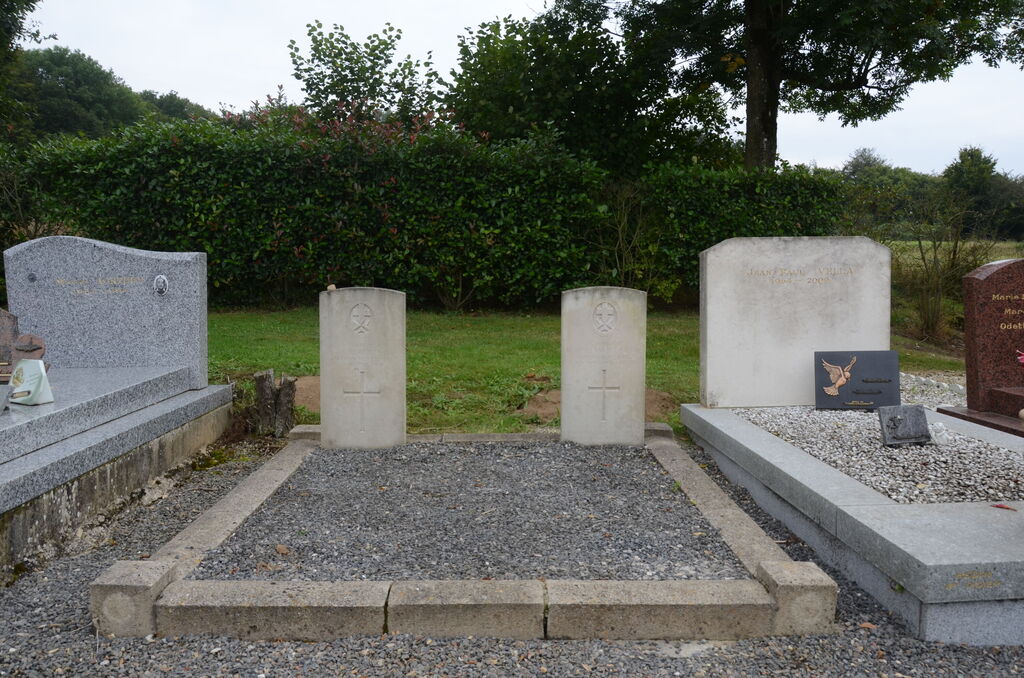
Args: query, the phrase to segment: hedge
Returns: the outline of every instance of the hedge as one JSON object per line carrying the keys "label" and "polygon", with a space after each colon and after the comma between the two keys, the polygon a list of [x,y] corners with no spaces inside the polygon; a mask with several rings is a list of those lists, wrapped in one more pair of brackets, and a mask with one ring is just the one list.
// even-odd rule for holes
{"label": "hedge", "polygon": [[[477,306],[527,308],[556,300],[564,288],[637,279],[639,287],[654,284],[658,278],[697,284],[697,253],[724,238],[741,235],[808,235],[828,232],[842,205],[838,181],[803,169],[753,173],[676,165],[652,166],[639,181],[644,221],[616,220],[616,205],[609,206],[609,176],[592,163],[573,157],[552,138],[538,135],[521,141],[490,142],[440,123],[411,129],[347,120],[324,124],[294,109],[235,119],[142,123],[101,139],[57,138],[30,150],[21,167],[38,217],[87,236],[145,249],[207,252],[211,300],[218,304],[251,304],[308,299],[326,284],[383,286],[406,291],[415,306],[440,302],[450,309]],[[615,265],[617,249],[628,247],[617,232],[642,228],[648,261],[625,266],[657,267],[657,275],[633,276]]]}

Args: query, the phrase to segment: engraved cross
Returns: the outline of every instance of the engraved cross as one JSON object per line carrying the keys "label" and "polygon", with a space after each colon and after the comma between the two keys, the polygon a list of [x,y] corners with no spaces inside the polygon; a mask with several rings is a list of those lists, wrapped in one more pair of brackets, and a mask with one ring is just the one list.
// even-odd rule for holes
{"label": "engraved cross", "polygon": [[380,396],[380,390],[372,391],[366,390],[365,377],[365,370],[359,369],[360,379],[360,389],[356,391],[343,390],[343,396],[359,396],[360,432],[365,432],[365,396]]}
{"label": "engraved cross", "polygon": [[602,422],[606,421],[606,405],[607,393],[610,391],[619,391],[621,387],[615,386],[608,386],[606,382],[606,369],[602,369],[602,384],[599,386],[589,386],[587,391],[601,391],[602,399]]}

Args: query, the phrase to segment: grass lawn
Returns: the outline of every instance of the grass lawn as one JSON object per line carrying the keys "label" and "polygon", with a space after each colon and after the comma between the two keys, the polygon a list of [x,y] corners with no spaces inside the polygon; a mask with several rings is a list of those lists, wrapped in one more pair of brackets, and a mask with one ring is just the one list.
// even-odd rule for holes
{"label": "grass lawn", "polygon": [[[408,427],[411,433],[446,432],[520,432],[539,427],[514,412],[539,390],[559,387],[560,329],[558,314],[499,314],[461,315],[412,311],[407,316]],[[243,379],[267,367],[299,377],[319,373],[318,312],[314,307],[286,311],[212,312],[209,317],[209,343],[211,383],[223,383],[229,379]],[[694,312],[667,313],[655,311],[648,316],[647,359],[647,386],[668,393],[678,402],[697,402],[699,385],[699,316]],[[916,342],[894,336],[893,347],[900,352],[901,368],[906,371],[963,370],[963,361]],[[550,383],[527,382],[526,375],[552,378]],[[666,420],[678,427],[678,411]]]}

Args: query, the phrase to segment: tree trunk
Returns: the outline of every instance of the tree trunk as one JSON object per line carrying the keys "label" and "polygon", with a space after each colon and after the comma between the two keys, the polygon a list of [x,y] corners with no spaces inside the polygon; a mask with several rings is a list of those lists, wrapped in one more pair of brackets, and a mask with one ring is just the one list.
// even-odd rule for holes
{"label": "tree trunk", "polygon": [[747,169],[774,167],[777,151],[777,129],[780,85],[779,68],[774,47],[774,27],[780,16],[774,16],[768,0],[745,0],[746,31],[745,29],[747,86],[746,97],[746,131],[744,164]]}

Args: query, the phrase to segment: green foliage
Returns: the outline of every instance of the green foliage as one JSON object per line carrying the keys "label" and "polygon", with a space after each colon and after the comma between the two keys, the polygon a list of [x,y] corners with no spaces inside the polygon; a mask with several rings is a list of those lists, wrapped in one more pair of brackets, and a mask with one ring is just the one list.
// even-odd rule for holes
{"label": "green foliage", "polygon": [[699,252],[729,237],[800,236],[823,235],[833,232],[844,207],[844,193],[839,178],[830,171],[813,171],[803,167],[750,171],[739,168],[714,170],[692,165],[667,164],[653,167],[646,177],[649,210],[664,222],[659,247],[661,261],[658,268],[673,272],[683,284],[696,287],[699,281]]}
{"label": "green foliage", "polygon": [[712,90],[681,95],[671,92],[666,80],[647,77],[636,68],[622,42],[612,37],[597,21],[553,9],[532,20],[505,19],[482,24],[471,35],[459,37],[459,68],[451,73],[453,79],[445,96],[445,104],[468,129],[499,139],[523,138],[534,128],[551,127],[559,131],[564,144],[575,153],[590,157],[617,174],[636,174],[648,160],[698,156],[706,163],[735,161],[731,142],[726,139],[727,120],[721,100]]}
{"label": "green foliage", "polygon": [[21,99],[25,90],[16,77],[18,59],[22,51],[18,44],[20,40],[25,39],[35,42],[41,41],[43,37],[38,29],[26,20],[38,3],[38,0],[0,0],[0,143],[5,142],[23,144],[32,139],[28,129],[28,113]]}
{"label": "green foliage", "polygon": [[435,109],[437,98],[434,88],[439,79],[429,56],[423,63],[408,56],[396,63],[395,54],[402,31],[387,23],[381,33],[372,35],[360,44],[346,34],[342,26],[335,25],[325,34],[321,21],[307,25],[311,56],[305,58],[295,40],[289,42],[295,77],[303,83],[307,107],[326,119],[356,111],[362,117],[397,120],[406,123]]}
{"label": "green foliage", "polygon": [[319,122],[292,109],[266,109],[228,120],[141,124],[97,140],[57,138],[37,148],[28,159],[27,173],[41,184],[40,199],[48,218],[74,224],[93,237],[146,249],[207,252],[211,290],[220,302],[284,301],[328,285],[377,285],[405,290],[421,301],[435,299],[454,309],[468,304],[533,304],[554,298],[561,290],[586,280],[592,259],[579,242],[579,234],[601,218],[592,196],[603,175],[590,164],[576,160],[550,140],[541,137],[489,145],[441,124],[409,129],[380,123]]}
{"label": "green foliage", "polygon": [[829,232],[839,211],[837,178],[801,169],[765,172],[709,169],[690,164],[658,164],[634,181],[613,183],[595,164],[575,158],[551,134],[534,132],[524,139],[490,142],[429,117],[410,126],[352,118],[323,121],[294,106],[271,105],[220,120],[159,122],[156,118],[96,140],[62,136],[32,148],[19,172],[35,210],[48,222],[100,239],[144,249],[207,252],[211,297],[219,304],[287,303],[309,299],[327,284],[388,287],[408,292],[412,304],[437,304],[456,311],[470,306],[527,308],[554,301],[562,290],[587,284],[631,284],[668,300],[680,285],[697,285],[698,252],[728,237],[748,235],[805,235]]}
{"label": "green foliage", "polygon": [[[894,2],[890,0],[797,0],[789,3],[764,0],[631,0],[617,4],[626,42],[636,54],[644,54],[652,77],[673,77],[682,91],[715,85],[747,100],[747,166],[774,165],[779,107],[794,111],[812,111],[822,116],[836,112],[845,124],[879,118],[895,110],[915,83],[949,79],[955,68],[978,56],[991,66],[1003,59],[1021,62],[1024,36],[1024,0],[970,0]],[[603,0],[560,0],[560,5],[591,13],[605,13]]]}
{"label": "green foliage", "polygon": [[214,118],[216,114],[202,106],[180,95],[175,91],[160,94],[152,90],[145,90],[138,94],[142,100],[151,106],[162,116],[167,119],[179,119],[184,120],[201,117]]}
{"label": "green foliage", "polygon": [[111,71],[103,68],[98,62],[81,52],[58,46],[40,50],[28,50],[22,53],[18,65],[19,79],[25,86],[22,103],[28,107],[32,121],[32,126],[37,134],[80,133],[93,138],[107,134],[115,129],[138,121],[150,110],[149,106]]}

